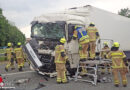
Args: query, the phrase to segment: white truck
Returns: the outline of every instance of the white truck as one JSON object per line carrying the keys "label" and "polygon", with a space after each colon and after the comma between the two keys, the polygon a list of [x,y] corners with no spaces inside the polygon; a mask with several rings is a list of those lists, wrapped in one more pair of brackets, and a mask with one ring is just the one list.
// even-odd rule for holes
{"label": "white truck", "polygon": [[[45,66],[44,69],[50,70],[49,72],[51,72],[54,70],[51,71],[52,66],[53,65],[49,64],[51,62],[54,63],[54,51],[55,47],[58,43],[60,39],[60,38],[65,37],[67,41],[65,44],[65,46],[67,53],[69,57],[70,63],[72,68],[77,66],[77,64],[79,60],[79,56],[78,51],[79,49],[78,40],[74,41],[72,38],[74,27],[76,25],[80,25],[85,26],[85,18],[81,16],[75,15],[66,14],[62,13],[54,13],[50,14],[46,14],[39,17],[37,17],[33,20],[32,24],[31,35],[32,38],[35,38],[38,43],[40,47],[38,49],[38,53],[40,56],[40,58],[41,62],[46,63],[48,63],[48,65]],[[50,69],[47,69],[48,68]]]}
{"label": "white truck", "polygon": [[[118,41],[120,44],[121,49],[125,51],[128,59],[130,59],[130,41],[128,40],[130,36],[129,31],[128,31],[130,28],[130,19],[125,17],[121,16],[108,12],[104,11],[105,10],[98,9],[89,5],[86,6],[77,8],[72,8],[61,12],[45,14],[38,17],[35,17],[31,24],[32,24],[31,31],[31,37],[34,39],[36,39],[36,41],[40,47],[36,48],[38,49],[36,50],[39,55],[40,62],[44,64],[41,70],[44,72],[53,72],[55,67],[54,62],[54,56],[55,52],[54,51],[55,47],[59,41],[60,38],[65,37],[67,41],[65,44],[65,48],[69,57],[70,64],[71,68],[75,68],[77,65],[79,61],[79,55],[78,51],[79,49],[78,40],[73,40],[72,37],[75,24],[76,25],[81,25],[86,27],[86,29],[90,22],[94,22],[99,31],[101,40],[102,39],[108,39],[116,41]],[[102,46],[100,46],[100,48],[101,50]],[[40,67],[41,68],[41,64],[38,68]]]}

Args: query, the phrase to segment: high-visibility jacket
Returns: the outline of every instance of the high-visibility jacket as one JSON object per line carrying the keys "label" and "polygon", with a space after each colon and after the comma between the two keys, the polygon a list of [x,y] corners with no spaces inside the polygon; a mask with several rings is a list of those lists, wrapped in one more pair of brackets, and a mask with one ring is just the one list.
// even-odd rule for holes
{"label": "high-visibility jacket", "polygon": [[61,52],[64,52],[65,55],[65,52],[64,45],[57,45],[55,49],[55,63],[66,63],[66,60],[67,56],[63,57],[61,56]]}
{"label": "high-visibility jacket", "polygon": [[19,48],[15,48],[14,50],[17,60],[19,58],[23,58],[24,54],[23,56],[23,51],[21,47]]}
{"label": "high-visibility jacket", "polygon": [[73,37],[74,37],[78,38],[79,42],[86,43],[90,42],[89,41],[89,38],[86,31],[83,27],[78,27],[75,31],[74,29]]}
{"label": "high-visibility jacket", "polygon": [[86,30],[88,34],[90,42],[91,41],[96,41],[96,40],[98,37],[96,34],[98,31],[96,27],[92,26],[88,26],[88,28]]}
{"label": "high-visibility jacket", "polygon": [[7,59],[11,59],[13,57],[12,52],[13,54],[13,48],[8,48],[6,49]]}
{"label": "high-visibility jacket", "polygon": [[103,47],[101,53],[101,57],[104,58],[106,58],[103,56],[108,56],[106,55],[110,52],[110,48],[108,47]]}
{"label": "high-visibility jacket", "polygon": [[123,51],[118,51],[120,50],[116,51],[110,51],[107,56],[107,58],[111,58],[112,60],[112,68],[122,68],[126,67],[124,63],[123,58],[126,58],[126,56]]}

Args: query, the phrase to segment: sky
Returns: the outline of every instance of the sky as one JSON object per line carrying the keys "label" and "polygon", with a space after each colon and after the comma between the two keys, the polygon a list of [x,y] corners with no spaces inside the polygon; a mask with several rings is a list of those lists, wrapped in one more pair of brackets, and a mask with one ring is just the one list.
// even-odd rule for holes
{"label": "sky", "polygon": [[52,12],[61,11],[70,8],[75,7],[79,7],[87,5],[91,5],[98,8],[103,9],[110,12],[115,13],[117,14],[120,9],[123,8],[130,8],[130,0],[0,0],[0,7],[1,9],[2,7],[4,16],[6,16],[8,20],[9,20],[15,24],[26,36],[26,37],[30,37],[30,24],[34,17],[39,16],[45,13]]}

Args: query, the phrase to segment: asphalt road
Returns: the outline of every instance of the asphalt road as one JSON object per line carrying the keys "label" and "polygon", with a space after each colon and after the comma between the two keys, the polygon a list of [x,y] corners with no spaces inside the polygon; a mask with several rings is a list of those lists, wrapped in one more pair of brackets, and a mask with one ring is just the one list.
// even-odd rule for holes
{"label": "asphalt road", "polygon": [[[15,89],[13,90],[130,90],[130,74],[129,72],[127,76],[128,80],[128,86],[126,87],[122,87],[121,85],[118,87],[114,87],[112,82],[110,83],[99,83],[95,86],[90,83],[83,82],[79,81],[75,82],[76,81],[69,81],[69,83],[65,84],[57,84],[56,82],[56,78],[49,78],[48,81],[45,80],[43,76],[39,75],[35,72],[31,70],[30,69],[28,65],[29,64],[26,64],[23,72],[18,72],[18,70],[16,69],[13,71],[9,70],[9,72],[6,72],[4,71],[5,63],[1,63],[3,64],[0,64],[0,74],[2,74],[4,79],[5,85],[5,87],[15,87]],[[28,81],[21,84],[17,84],[15,83],[19,80],[23,80],[24,79],[28,79]],[[40,83],[45,86],[38,89],[35,89],[39,86],[39,82]],[[108,77],[112,77],[111,75]]]}

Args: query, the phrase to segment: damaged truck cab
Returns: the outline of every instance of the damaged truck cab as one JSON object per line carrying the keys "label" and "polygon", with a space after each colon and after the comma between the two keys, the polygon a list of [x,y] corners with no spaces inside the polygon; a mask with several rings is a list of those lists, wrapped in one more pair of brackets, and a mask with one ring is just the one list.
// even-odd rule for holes
{"label": "damaged truck cab", "polygon": [[65,44],[65,49],[69,58],[71,68],[75,68],[77,65],[79,61],[79,56],[78,51],[79,49],[78,40],[73,40],[72,38],[75,24],[76,25],[80,25],[84,26],[86,25],[84,19],[85,21],[85,18],[81,16],[76,15],[72,15],[63,13],[55,13],[51,14],[46,14],[39,17],[34,18],[34,19],[31,24],[32,24],[31,29],[31,36],[33,40],[34,38],[39,46],[35,52],[37,52],[37,53],[42,64],[43,64],[42,67],[39,68],[39,70],[43,72],[47,72],[50,73],[55,72],[55,66],[54,62],[55,50],[56,45],[59,43],[60,38],[65,37],[67,41]]}

